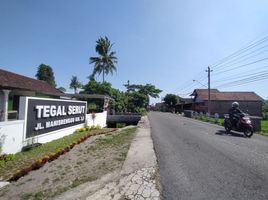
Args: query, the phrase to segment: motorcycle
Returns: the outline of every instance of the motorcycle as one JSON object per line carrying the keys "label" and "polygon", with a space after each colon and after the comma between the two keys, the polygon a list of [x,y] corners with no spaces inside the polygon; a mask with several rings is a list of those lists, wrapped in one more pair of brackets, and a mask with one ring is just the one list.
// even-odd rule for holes
{"label": "motorcycle", "polygon": [[240,132],[243,132],[246,137],[250,138],[253,134],[253,126],[251,121],[249,117],[249,116],[244,113],[243,113],[238,116],[237,118],[238,120],[236,124],[233,124],[228,114],[227,113],[224,117],[224,126],[227,134],[229,134],[231,131],[232,130]]}

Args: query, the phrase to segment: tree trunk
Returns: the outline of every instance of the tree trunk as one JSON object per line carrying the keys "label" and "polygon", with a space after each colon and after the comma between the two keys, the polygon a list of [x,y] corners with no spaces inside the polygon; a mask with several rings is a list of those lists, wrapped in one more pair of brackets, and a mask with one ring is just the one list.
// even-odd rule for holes
{"label": "tree trunk", "polygon": [[104,82],[104,68],[103,70],[103,84]]}

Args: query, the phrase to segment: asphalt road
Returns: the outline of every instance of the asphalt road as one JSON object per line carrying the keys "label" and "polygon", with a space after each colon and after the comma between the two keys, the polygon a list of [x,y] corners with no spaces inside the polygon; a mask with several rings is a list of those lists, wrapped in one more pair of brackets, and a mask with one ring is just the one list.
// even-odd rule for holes
{"label": "asphalt road", "polygon": [[149,115],[150,124],[152,129],[152,136],[160,170],[160,177],[163,190],[164,199],[173,200],[189,200],[194,199],[215,200],[221,199],[228,200],[235,199],[268,200],[268,138],[263,136],[255,135],[250,139],[243,137],[243,134],[237,133],[233,133],[230,135],[226,135],[223,128],[217,125],[210,124],[168,113],[151,112]]}

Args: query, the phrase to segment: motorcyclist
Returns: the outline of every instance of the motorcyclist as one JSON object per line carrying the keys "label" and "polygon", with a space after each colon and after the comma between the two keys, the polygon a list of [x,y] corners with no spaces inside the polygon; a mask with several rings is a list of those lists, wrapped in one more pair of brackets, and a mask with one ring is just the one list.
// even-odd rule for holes
{"label": "motorcyclist", "polygon": [[240,119],[240,118],[244,116],[244,114],[239,108],[239,104],[238,102],[234,102],[233,101],[232,106],[229,110],[229,115],[233,126],[237,126],[237,124]]}

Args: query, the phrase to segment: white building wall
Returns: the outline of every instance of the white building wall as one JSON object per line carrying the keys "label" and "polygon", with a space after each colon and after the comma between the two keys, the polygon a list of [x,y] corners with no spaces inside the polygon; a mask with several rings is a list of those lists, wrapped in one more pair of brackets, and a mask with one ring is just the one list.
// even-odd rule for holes
{"label": "white building wall", "polygon": [[105,111],[101,113],[95,113],[95,117],[93,120],[92,115],[93,114],[87,114],[86,116],[86,120],[87,126],[95,126],[100,125],[102,128],[107,126],[106,121],[107,123],[107,111]]}
{"label": "white building wall", "polygon": [[[75,132],[76,130],[76,129],[84,127],[84,124],[81,124],[74,126],[58,130],[44,134],[39,135],[34,137],[34,141],[40,143],[46,143],[60,138],[71,134]],[[33,139],[31,138],[29,138],[26,140],[24,139],[23,145],[25,145],[27,144],[27,140],[29,140],[29,141]],[[24,137],[25,139],[25,136]]]}
{"label": "white building wall", "polygon": [[22,120],[15,120],[17,121],[12,121],[0,122],[0,141],[2,148],[2,152],[0,153],[8,153],[6,154],[20,152],[23,145],[23,139],[24,121]]}
{"label": "white building wall", "polygon": [[20,97],[19,106],[19,120],[25,120],[26,105],[26,97]]}
{"label": "white building wall", "polygon": [[0,89],[0,121],[4,121],[4,114],[3,116],[4,112],[4,105],[5,107],[4,100],[4,94]]}
{"label": "white building wall", "polygon": [[[7,154],[20,152],[23,146],[27,145],[27,141],[30,142],[32,141],[40,143],[46,143],[51,141],[65,136],[74,133],[76,129],[81,128],[85,126],[85,124],[81,124],[74,126],[62,129],[44,134],[36,136],[35,137],[34,139],[30,138],[26,139],[24,131],[24,125],[25,121],[23,120],[18,120],[14,121],[0,122],[0,141],[2,144],[2,152],[0,152],[1,153],[7,153]],[[106,127],[107,113],[107,111],[100,113],[96,113],[95,116],[94,121],[92,118],[92,114],[87,114],[86,117],[86,125],[89,126],[95,126],[99,125],[102,127]]]}
{"label": "white building wall", "polygon": [[[20,98],[19,120],[11,121],[0,122],[0,141],[2,148],[2,153],[8,153],[6,154],[21,152],[22,147],[33,142],[44,143],[72,134],[76,129],[84,127],[85,125],[90,126],[95,126],[99,125],[102,127],[106,127],[107,111],[100,113],[96,113],[94,119],[92,118],[92,114],[86,114],[86,122],[78,125],[62,129],[47,133],[39,135],[34,137],[34,139],[30,138],[26,139],[25,126],[26,122],[25,121],[26,102],[26,97]],[[1,94],[0,99],[1,101]]]}

